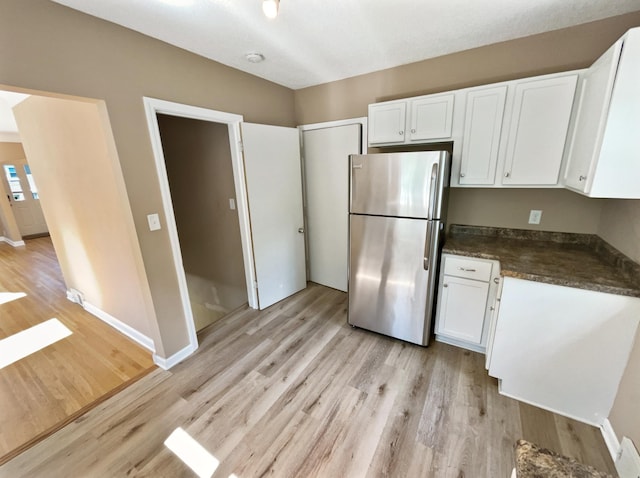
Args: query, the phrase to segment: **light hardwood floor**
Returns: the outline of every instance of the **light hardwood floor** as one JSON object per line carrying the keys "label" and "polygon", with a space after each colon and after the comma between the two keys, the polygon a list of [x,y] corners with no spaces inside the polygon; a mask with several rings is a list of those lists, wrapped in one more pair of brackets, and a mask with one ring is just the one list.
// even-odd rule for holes
{"label": "light hardwood floor", "polygon": [[311,283],[307,289],[262,312],[244,308],[214,324],[202,333],[198,352],[168,372],[158,369],[0,468],[0,477],[190,477],[195,475],[162,444],[175,428],[182,427],[220,462],[214,477],[278,477],[508,477],[514,464],[513,446],[521,437],[612,473],[613,467],[599,430],[498,395],[496,382],[483,369],[483,356],[437,342],[424,349],[346,325],[346,294]]}
{"label": "light hardwood floor", "polygon": [[72,331],[72,335],[0,370],[0,464],[81,415],[89,409],[155,369],[150,353],[65,298],[66,290],[50,239],[42,237],[25,241],[27,246],[15,248],[0,242],[0,292],[24,292],[27,296],[0,305],[0,340],[52,318],[56,318]]}

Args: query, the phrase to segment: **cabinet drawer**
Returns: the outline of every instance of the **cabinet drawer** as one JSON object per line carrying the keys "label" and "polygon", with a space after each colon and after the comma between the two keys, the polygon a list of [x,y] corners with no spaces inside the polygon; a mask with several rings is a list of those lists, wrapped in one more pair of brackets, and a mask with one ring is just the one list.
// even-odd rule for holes
{"label": "cabinet drawer", "polygon": [[445,257],[444,274],[452,276],[477,280],[486,282],[490,281],[492,268],[492,263],[488,262],[456,257]]}

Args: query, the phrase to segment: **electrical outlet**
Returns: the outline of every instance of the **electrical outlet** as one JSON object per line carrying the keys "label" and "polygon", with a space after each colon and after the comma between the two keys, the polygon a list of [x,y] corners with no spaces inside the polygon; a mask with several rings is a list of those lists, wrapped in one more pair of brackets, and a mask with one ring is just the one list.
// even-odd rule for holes
{"label": "electrical outlet", "polygon": [[542,210],[531,210],[530,212],[528,224],[540,224],[541,220],[542,212]]}

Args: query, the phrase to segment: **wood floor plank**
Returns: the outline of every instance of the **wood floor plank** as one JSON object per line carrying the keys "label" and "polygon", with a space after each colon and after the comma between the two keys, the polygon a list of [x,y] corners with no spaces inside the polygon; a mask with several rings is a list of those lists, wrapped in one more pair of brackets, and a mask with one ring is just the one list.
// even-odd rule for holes
{"label": "wood floor plank", "polygon": [[383,477],[508,477],[514,464],[513,447],[519,437],[538,442],[610,472],[612,465],[598,430],[529,406],[498,394],[497,382],[485,373],[484,356],[436,342],[424,349],[346,325],[346,294],[312,284],[304,291],[260,313],[243,307],[200,333],[200,348],[194,355],[169,371],[155,371],[0,468],[0,475],[14,478],[83,476],[191,477],[194,473],[162,443],[175,428],[181,427],[219,461],[214,477]]}
{"label": "wood floor plank", "polygon": [[0,292],[23,292],[25,297],[0,304],[0,338],[4,338],[34,326],[51,318],[56,318],[72,331],[72,335],[51,345],[0,370],[0,423],[2,432],[0,438],[0,463],[4,462],[59,428],[118,391],[126,384],[132,383],[154,369],[151,354],[80,307],[66,299],[66,289],[51,241],[48,237],[27,240],[24,247],[15,248],[0,242]]}

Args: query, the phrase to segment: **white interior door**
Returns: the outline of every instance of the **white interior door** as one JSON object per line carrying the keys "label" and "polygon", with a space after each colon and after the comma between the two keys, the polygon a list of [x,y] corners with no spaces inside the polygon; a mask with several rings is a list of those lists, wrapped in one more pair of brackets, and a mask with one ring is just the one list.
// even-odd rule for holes
{"label": "white interior door", "polygon": [[361,124],[353,124],[313,130],[303,131],[303,144],[305,171],[305,187],[307,211],[307,238],[310,280],[346,292],[348,275],[348,184],[349,178],[348,155],[361,153]]}
{"label": "white interior door", "polygon": [[259,309],[263,309],[305,288],[306,284],[305,249],[302,195],[302,182],[299,139],[298,129],[246,123],[242,123],[242,136],[243,140],[247,190],[255,266],[257,279]]}
{"label": "white interior door", "polygon": [[21,236],[25,236],[48,233],[48,230],[40,204],[39,199],[39,195],[28,164],[2,164],[3,176],[7,190],[8,198],[11,204],[13,213],[20,232]]}

